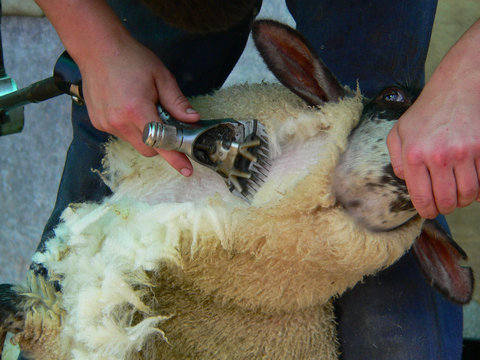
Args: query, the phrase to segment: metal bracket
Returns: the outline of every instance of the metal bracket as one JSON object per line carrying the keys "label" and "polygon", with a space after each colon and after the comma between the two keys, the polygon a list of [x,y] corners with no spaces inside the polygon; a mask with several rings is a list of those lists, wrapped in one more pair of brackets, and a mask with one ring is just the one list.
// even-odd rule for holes
{"label": "metal bracket", "polygon": [[[16,133],[22,131],[24,124],[24,110],[23,106],[8,110],[0,109],[0,136],[5,135]],[[7,94],[11,93],[17,90],[17,86],[14,80],[7,76],[3,76],[5,77],[0,78],[0,97]]]}

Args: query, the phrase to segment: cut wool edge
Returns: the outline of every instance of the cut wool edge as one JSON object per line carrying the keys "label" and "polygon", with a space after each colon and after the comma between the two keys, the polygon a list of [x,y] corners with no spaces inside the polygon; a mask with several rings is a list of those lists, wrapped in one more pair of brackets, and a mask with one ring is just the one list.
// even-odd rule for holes
{"label": "cut wool edge", "polygon": [[[104,180],[114,194],[100,203],[73,204],[62,214],[62,221],[43,253],[37,253],[33,260],[47,267],[51,279],[59,281],[62,287],[61,301],[64,310],[61,335],[65,359],[130,359],[132,352],[149,348],[148,341],[165,342],[180,328],[185,336],[197,327],[211,324],[181,323],[191,310],[186,304],[216,304],[215,313],[207,315],[230,329],[243,312],[252,320],[288,312],[310,313],[316,307],[325,306],[321,313],[327,318],[334,317],[328,301],[366,276],[392,264],[409,248],[420,228],[420,220],[388,233],[372,233],[358,226],[336,203],[332,190],[332,176],[340,154],[346,149],[348,135],[358,122],[363,106],[359,91],[337,102],[314,108],[308,106],[282,86],[266,83],[222,89],[213,95],[190,100],[203,118],[257,119],[267,127],[270,144],[272,166],[266,181],[249,204],[231,195],[219,175],[196,164],[193,176],[185,179],[159,158],[144,158],[123,141],[112,141],[106,145]],[[325,327],[325,335],[310,335],[331,338],[334,321]],[[198,338],[198,343],[208,344],[208,338]],[[169,277],[160,284],[153,279]],[[177,291],[166,287],[172,281]]]}
{"label": "cut wool edge", "polygon": [[121,327],[113,318],[106,318],[99,324],[94,327],[90,326],[88,333],[70,334],[83,341],[84,347],[77,343],[72,352],[74,359],[92,359],[96,360],[105,359],[129,359],[131,354],[142,350],[143,344],[153,336],[163,341],[168,342],[168,340],[163,332],[157,326],[169,317],[157,316],[153,316],[141,321],[132,327],[125,324]]}
{"label": "cut wool edge", "polygon": [[[126,199],[105,202],[101,207],[94,203],[74,207],[63,214],[63,224],[56,230],[57,236],[50,242],[46,253],[36,255],[34,261],[41,262],[48,268],[52,278],[61,279],[63,307],[68,311],[62,335],[67,343],[73,338],[80,348],[86,347],[92,359],[101,359],[109,349],[116,349],[114,354],[109,354],[108,358],[125,358],[126,354],[139,347],[152,335],[163,336],[158,324],[169,316],[162,317],[151,315],[151,311],[142,301],[147,288],[152,286],[146,272],[156,271],[159,263],[170,263],[181,267],[182,262],[178,251],[182,237],[193,238],[192,251],[194,253],[196,234],[211,234],[212,238],[221,239],[225,237],[225,231],[220,224],[221,212],[215,212],[207,206],[197,210],[193,203],[151,205]],[[145,319],[132,326],[139,312]],[[83,351],[78,351],[74,358],[82,358]]]}

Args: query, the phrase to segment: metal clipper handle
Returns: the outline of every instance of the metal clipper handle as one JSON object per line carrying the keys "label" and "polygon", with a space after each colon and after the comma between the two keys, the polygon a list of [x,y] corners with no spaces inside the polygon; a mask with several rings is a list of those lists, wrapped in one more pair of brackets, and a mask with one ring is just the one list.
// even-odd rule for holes
{"label": "metal clipper handle", "polygon": [[143,142],[148,146],[169,150],[175,150],[183,153],[197,160],[194,153],[194,148],[198,137],[208,129],[208,127],[183,125],[178,122],[174,123],[171,119],[172,123],[151,122],[145,126],[143,136]]}
{"label": "metal clipper handle", "polygon": [[183,140],[182,135],[178,133],[184,131],[172,125],[168,125],[160,122],[151,122],[146,125],[144,129],[143,136],[143,141],[147,146],[165,149],[168,150],[180,150]]}
{"label": "metal clipper handle", "polygon": [[[143,137],[143,141],[147,146],[169,150],[174,150],[179,151],[187,155],[194,160],[204,165],[215,167],[214,160],[211,159],[211,155],[216,152],[217,147],[224,142],[230,143],[236,140],[236,138],[243,139],[244,135],[243,127],[239,123],[232,119],[201,120],[195,124],[183,123],[175,119],[158,104],[158,113],[162,122],[152,122],[147,124],[144,128]],[[214,129],[220,129],[217,133]],[[204,134],[210,134],[210,136],[204,136]]]}

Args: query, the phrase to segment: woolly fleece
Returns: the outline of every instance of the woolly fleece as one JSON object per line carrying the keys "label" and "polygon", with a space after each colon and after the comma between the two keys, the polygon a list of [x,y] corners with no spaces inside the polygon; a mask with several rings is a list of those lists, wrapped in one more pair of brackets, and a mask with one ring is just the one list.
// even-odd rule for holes
{"label": "woolly fleece", "polygon": [[[109,143],[106,149],[104,180],[115,193],[100,204],[74,204],[65,211],[55,237],[48,243],[46,252],[36,254],[34,260],[48,267],[51,279],[61,282],[63,294],[55,294],[62,305],[60,330],[58,322],[52,321],[53,332],[58,333],[56,359],[237,359],[257,358],[274,359],[336,359],[335,321],[330,300],[368,275],[391,265],[409,248],[420,230],[421,222],[416,220],[389,233],[372,233],[361,228],[337,205],[332,192],[332,175],[340,153],[345,149],[348,135],[359,119],[362,109],[362,97],[358,91],[337,103],[312,108],[280,85],[259,84],[232,87],[191,101],[203,118],[233,117],[237,119],[256,118],[267,127],[271,143],[272,167],[268,179],[249,204],[231,195],[218,175],[197,165],[192,178],[181,177],[160,158],[143,158],[127,144],[119,141]],[[16,339],[22,341],[22,333]]]}

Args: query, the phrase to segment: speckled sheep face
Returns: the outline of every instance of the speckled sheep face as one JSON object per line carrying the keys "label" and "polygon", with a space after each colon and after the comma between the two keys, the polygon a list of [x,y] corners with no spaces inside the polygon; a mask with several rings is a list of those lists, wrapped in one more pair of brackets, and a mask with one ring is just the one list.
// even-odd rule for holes
{"label": "speckled sheep face", "polygon": [[387,135],[398,119],[408,108],[412,104],[414,97],[409,91],[396,87],[389,87],[384,90],[374,99],[367,103],[358,126],[350,135],[348,148],[342,155],[335,172],[334,183],[334,189],[337,199],[351,216],[368,229],[376,231],[386,231],[396,228],[409,220],[416,215],[416,211],[412,204],[404,181],[395,176],[391,163],[386,143]]}

